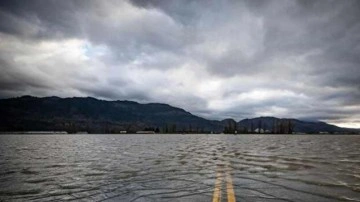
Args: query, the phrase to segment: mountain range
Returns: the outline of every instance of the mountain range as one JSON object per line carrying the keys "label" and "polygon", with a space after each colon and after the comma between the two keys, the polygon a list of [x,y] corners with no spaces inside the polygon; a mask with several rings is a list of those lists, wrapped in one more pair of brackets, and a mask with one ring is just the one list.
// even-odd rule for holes
{"label": "mountain range", "polygon": [[24,96],[20,97],[0,100],[0,131],[4,132],[17,131],[65,131],[69,133],[81,132],[96,133],[119,133],[124,130],[130,133],[146,130],[162,133],[208,133],[212,132],[217,133],[264,133],[358,133],[359,130],[338,127],[324,122],[315,122],[303,121],[295,119],[282,119],[274,117],[261,117],[249,119],[245,119],[238,122],[232,119],[227,119],[220,121],[214,120],[210,120],[196,116],[180,108],[174,107],[167,104],[155,103],[142,104],[131,101],[109,101],[101,100],[90,97],[75,97],[71,98],[45,97],[41,98],[30,96]]}

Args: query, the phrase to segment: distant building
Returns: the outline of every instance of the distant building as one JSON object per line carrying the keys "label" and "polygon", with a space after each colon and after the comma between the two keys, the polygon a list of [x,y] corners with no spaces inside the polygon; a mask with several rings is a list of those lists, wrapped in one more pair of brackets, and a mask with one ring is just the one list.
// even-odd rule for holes
{"label": "distant building", "polygon": [[137,131],[136,134],[155,134],[155,132],[153,131]]}
{"label": "distant building", "polygon": [[[263,133],[265,132],[264,129],[260,128],[261,129],[257,128],[253,131],[256,133]],[[259,131],[260,131],[261,132],[259,132]]]}

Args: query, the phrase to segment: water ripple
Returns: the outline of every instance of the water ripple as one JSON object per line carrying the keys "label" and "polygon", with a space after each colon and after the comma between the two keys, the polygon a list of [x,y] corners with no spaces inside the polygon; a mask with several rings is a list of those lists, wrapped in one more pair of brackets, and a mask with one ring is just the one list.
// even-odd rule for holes
{"label": "water ripple", "polygon": [[49,136],[43,135],[13,136],[0,136],[0,164],[2,168],[0,172],[0,201],[105,201],[211,201],[218,166],[227,165],[231,170],[236,198],[243,201],[265,201],[269,200],[280,201],[360,201],[360,156],[358,150],[360,143],[360,137],[356,136],[242,136],[198,135],[92,135],[82,136],[55,135]]}

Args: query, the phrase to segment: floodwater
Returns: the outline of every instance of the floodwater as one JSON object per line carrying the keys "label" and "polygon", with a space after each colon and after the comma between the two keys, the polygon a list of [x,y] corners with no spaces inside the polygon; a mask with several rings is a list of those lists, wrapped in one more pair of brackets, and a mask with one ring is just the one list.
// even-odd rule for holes
{"label": "floodwater", "polygon": [[[219,201],[231,201],[229,193],[233,193],[235,201],[360,201],[360,136],[337,135],[335,136],[299,135],[144,135],[0,135],[0,201],[159,201],[213,201],[217,194]],[[219,183],[218,193],[214,194],[217,179]],[[230,182],[232,191],[227,186]],[[230,178],[222,179],[225,175]]]}

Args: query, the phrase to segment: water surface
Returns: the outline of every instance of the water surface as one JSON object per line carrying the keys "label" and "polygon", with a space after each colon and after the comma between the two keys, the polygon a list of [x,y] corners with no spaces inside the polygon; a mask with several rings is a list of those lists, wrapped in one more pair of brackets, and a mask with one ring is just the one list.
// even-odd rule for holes
{"label": "water surface", "polygon": [[170,201],[212,201],[216,173],[225,168],[231,174],[236,198],[237,201],[360,201],[360,136],[351,136],[339,135],[333,136],[249,135],[59,135],[1,135],[0,140],[0,201]]}

